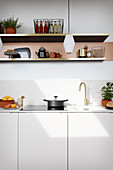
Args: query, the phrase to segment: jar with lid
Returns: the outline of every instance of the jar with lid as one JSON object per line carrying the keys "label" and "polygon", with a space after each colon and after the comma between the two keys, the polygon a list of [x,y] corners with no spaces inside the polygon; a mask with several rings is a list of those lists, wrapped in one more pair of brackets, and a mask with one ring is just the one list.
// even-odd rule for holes
{"label": "jar with lid", "polygon": [[79,49],[78,52],[78,57],[81,58],[86,58],[87,57],[87,53],[86,49]]}
{"label": "jar with lid", "polygon": [[61,54],[60,53],[56,53],[56,58],[60,58],[61,56]]}
{"label": "jar with lid", "polygon": [[43,33],[43,28],[42,19],[40,22],[40,33]]}
{"label": "jar with lid", "polygon": [[50,29],[49,31],[52,35],[54,33],[54,29],[52,21],[50,21]]}
{"label": "jar with lid", "polygon": [[62,28],[61,21],[59,19],[58,28],[58,33],[62,33]]}
{"label": "jar with lid", "polygon": [[88,50],[87,53],[87,58],[91,58],[91,50]]}
{"label": "jar with lid", "polygon": [[35,33],[39,33],[39,30],[38,19],[35,24]]}
{"label": "jar with lid", "polygon": [[54,21],[54,32],[55,34],[58,33],[58,28],[57,23],[58,22]]}
{"label": "jar with lid", "polygon": [[50,52],[50,58],[55,58],[56,54],[55,52]]}
{"label": "jar with lid", "polygon": [[44,29],[44,33],[47,33],[48,26],[47,25],[47,21],[45,21]]}

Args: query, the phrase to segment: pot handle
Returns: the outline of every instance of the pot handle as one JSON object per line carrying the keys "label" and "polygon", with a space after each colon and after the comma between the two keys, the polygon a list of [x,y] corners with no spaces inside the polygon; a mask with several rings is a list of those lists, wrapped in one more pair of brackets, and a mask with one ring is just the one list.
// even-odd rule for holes
{"label": "pot handle", "polygon": [[62,102],[64,102],[68,101],[68,99],[67,99]]}
{"label": "pot handle", "polygon": [[48,102],[48,100],[46,99],[44,99],[42,100]]}

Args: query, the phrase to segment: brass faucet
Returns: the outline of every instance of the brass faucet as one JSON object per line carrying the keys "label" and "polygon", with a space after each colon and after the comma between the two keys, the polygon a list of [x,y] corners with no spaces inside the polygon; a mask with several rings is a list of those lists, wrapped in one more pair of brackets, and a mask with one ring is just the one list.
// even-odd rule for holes
{"label": "brass faucet", "polygon": [[79,86],[79,91],[81,91],[81,87],[83,83],[85,90],[84,103],[85,106],[89,104],[90,104],[90,100],[91,99],[87,100],[86,95],[86,84],[83,82],[81,82]]}

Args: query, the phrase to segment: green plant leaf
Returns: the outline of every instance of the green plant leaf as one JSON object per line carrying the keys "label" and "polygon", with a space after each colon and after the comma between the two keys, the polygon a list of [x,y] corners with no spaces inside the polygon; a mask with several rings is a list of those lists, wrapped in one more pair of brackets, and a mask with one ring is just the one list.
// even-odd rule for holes
{"label": "green plant leaf", "polygon": [[15,28],[16,29],[20,28],[20,27],[23,25],[19,23],[18,25],[18,22],[19,18],[15,19],[14,20],[14,16],[11,17],[7,19],[5,19],[4,18],[3,23],[4,28],[11,27]]}
{"label": "green plant leaf", "polygon": [[106,99],[111,100],[113,97],[113,83],[111,82],[107,82],[105,87],[104,85],[101,89],[101,94],[102,98],[108,100]]}

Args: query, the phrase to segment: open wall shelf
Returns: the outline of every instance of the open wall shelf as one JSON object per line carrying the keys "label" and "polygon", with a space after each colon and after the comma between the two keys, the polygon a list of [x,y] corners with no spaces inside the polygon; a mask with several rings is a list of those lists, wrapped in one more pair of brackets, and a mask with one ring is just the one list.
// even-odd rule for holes
{"label": "open wall shelf", "polygon": [[[0,36],[2,40],[3,43],[25,43],[26,41],[26,43],[30,42],[28,43],[37,42],[64,42],[64,39],[66,34],[0,34]],[[72,34],[74,38],[75,42],[104,42],[107,38],[110,35],[108,34]]]}
{"label": "open wall shelf", "polygon": [[106,58],[42,58],[44,59],[39,58],[35,59],[27,58],[22,58],[18,59],[14,58],[15,59],[7,58],[0,58],[0,62],[77,62],[78,60],[78,62],[82,61],[87,62],[92,62],[90,61],[95,62],[97,62],[106,60]]}

